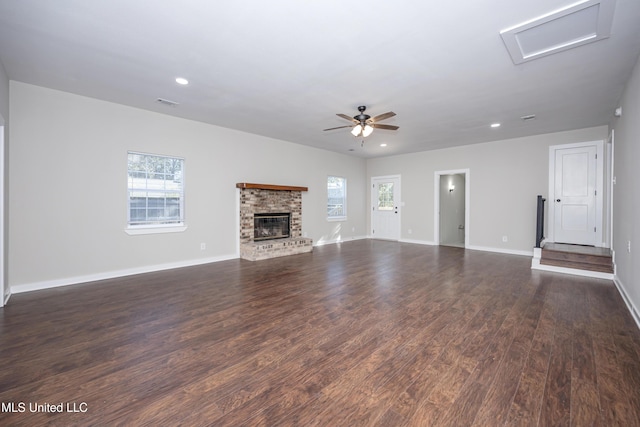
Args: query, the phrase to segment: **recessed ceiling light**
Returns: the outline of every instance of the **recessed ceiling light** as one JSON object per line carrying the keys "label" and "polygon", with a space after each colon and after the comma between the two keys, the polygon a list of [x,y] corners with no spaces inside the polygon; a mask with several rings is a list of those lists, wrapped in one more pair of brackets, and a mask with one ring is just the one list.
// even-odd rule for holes
{"label": "recessed ceiling light", "polygon": [[494,123],[490,125],[493,128],[497,128],[501,126],[501,124],[499,123]]}
{"label": "recessed ceiling light", "polygon": [[385,147],[388,145],[385,143],[381,143],[380,145],[381,147]]}
{"label": "recessed ceiling light", "polygon": [[188,85],[189,83],[187,79],[181,77],[177,77],[175,80],[178,84],[183,85]]}

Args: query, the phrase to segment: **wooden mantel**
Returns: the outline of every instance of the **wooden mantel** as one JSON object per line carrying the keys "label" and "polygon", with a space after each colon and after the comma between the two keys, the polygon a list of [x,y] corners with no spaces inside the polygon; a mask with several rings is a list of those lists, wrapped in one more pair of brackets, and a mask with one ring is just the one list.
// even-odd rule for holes
{"label": "wooden mantel", "polygon": [[275,185],[267,184],[245,183],[236,183],[236,188],[243,189],[260,189],[265,190],[288,191],[308,191],[308,187],[289,186]]}

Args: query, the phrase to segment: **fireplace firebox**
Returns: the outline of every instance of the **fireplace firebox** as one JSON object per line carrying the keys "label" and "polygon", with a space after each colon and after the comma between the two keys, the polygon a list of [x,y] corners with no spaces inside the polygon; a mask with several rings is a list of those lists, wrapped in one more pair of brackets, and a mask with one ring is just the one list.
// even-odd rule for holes
{"label": "fireplace firebox", "polygon": [[254,213],[254,241],[271,240],[273,239],[290,238],[290,213]]}

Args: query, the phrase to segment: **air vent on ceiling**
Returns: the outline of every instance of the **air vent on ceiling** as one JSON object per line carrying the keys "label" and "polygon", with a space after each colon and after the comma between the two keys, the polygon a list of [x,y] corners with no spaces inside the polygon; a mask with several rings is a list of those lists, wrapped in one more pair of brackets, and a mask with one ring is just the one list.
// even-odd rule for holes
{"label": "air vent on ceiling", "polygon": [[529,114],[531,115],[520,116],[521,120],[526,121],[535,120],[536,116],[535,114]]}
{"label": "air vent on ceiling", "polygon": [[514,64],[518,64],[607,38],[610,34],[615,5],[615,0],[583,0],[564,8],[544,15],[501,31],[500,33],[505,45],[511,56]]}
{"label": "air vent on ceiling", "polygon": [[166,106],[172,107],[176,107],[180,104],[177,102],[161,98],[157,98],[156,102]]}

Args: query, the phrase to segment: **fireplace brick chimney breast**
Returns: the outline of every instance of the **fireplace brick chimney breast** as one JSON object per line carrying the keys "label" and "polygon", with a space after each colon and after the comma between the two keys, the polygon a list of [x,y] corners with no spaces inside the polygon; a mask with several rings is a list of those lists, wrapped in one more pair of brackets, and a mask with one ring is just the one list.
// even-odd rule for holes
{"label": "fireplace brick chimney breast", "polygon": [[[302,191],[307,191],[306,187],[296,187],[278,186],[266,184],[255,184],[239,183],[235,186],[240,189],[240,257],[252,261],[307,252],[312,252],[313,243],[312,239],[302,237]],[[254,241],[254,214],[268,214],[271,213],[290,213],[290,237],[285,239]]]}

